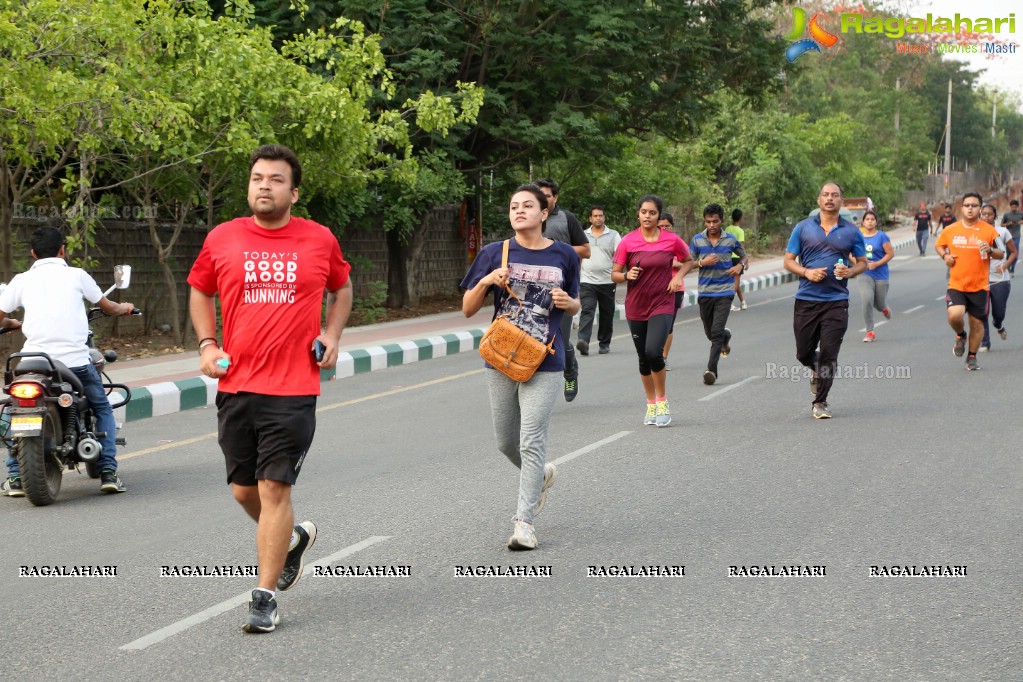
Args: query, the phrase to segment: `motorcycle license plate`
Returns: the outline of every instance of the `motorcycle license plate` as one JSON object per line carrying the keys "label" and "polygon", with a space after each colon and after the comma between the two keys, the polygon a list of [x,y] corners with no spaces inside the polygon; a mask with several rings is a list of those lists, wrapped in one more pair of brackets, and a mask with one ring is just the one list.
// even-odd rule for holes
{"label": "motorcycle license plate", "polygon": [[26,437],[39,435],[42,431],[43,416],[39,415],[37,416],[13,416],[11,420],[10,432],[12,437]]}

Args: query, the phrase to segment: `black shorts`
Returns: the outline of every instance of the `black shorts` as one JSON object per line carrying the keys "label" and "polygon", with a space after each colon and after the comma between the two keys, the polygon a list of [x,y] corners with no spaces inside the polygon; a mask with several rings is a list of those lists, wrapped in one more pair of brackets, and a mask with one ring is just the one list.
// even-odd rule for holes
{"label": "black shorts", "polygon": [[272,480],[294,485],[314,436],[316,396],[277,396],[243,392],[237,394],[218,392],[216,398],[218,413],[218,441],[225,457],[227,472],[227,482],[245,486],[257,486],[257,480]]}
{"label": "black shorts", "polygon": [[968,314],[972,317],[979,319],[985,319],[988,315],[988,291],[984,290],[973,292],[965,292],[953,289],[947,289],[946,302],[947,307],[958,305],[965,306]]}

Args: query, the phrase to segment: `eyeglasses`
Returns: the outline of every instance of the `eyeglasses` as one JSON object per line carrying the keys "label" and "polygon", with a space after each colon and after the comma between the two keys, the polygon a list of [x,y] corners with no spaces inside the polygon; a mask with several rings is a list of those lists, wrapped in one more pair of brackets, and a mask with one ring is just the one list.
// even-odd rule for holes
{"label": "eyeglasses", "polygon": [[978,208],[982,205],[978,204],[962,204],[963,209],[964,208]]}

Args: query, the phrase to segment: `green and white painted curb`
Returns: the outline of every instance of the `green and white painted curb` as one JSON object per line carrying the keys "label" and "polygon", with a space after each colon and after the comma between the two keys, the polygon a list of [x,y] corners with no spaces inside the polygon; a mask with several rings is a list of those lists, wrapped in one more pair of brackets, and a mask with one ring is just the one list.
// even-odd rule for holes
{"label": "green and white painted curb", "polygon": [[[321,372],[321,381],[329,381],[388,368],[460,353],[477,349],[485,329],[471,329],[427,338],[341,352],[335,369]],[[134,421],[214,404],[218,384],[216,380],[203,376],[169,382],[163,382],[141,387],[132,388],[132,399],[126,406],[115,409],[115,418],[121,422]]]}
{"label": "green and white painted curb", "polygon": [[[335,370],[321,371],[321,381],[328,381],[350,377],[355,375],[476,350],[485,329],[477,328],[442,335],[367,348],[341,352]],[[133,421],[213,405],[218,383],[204,375],[171,382],[164,382],[132,389],[132,402],[115,410],[115,418],[122,422]],[[740,283],[744,292],[758,291],[796,281],[795,274],[783,270],[746,278]],[[893,249],[898,250],[915,244],[914,237],[893,242]],[[695,291],[686,291],[686,305],[695,305],[697,298]],[[624,319],[624,304],[617,304],[614,319]]]}

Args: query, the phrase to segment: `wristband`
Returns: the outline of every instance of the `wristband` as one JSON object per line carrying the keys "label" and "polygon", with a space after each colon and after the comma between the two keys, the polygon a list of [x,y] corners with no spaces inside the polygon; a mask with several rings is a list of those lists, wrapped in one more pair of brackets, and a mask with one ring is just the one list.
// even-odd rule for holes
{"label": "wristband", "polygon": [[216,345],[219,349],[219,344],[216,339],[211,337],[208,337],[201,340],[199,344],[198,351],[200,355],[203,349],[211,345]]}

